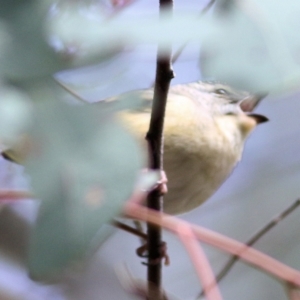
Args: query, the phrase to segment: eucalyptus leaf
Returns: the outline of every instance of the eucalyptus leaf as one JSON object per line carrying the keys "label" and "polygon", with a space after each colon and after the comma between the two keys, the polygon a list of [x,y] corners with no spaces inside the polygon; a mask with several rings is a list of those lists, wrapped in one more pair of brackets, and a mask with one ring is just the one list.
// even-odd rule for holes
{"label": "eucalyptus leaf", "polygon": [[65,6],[57,6],[57,11],[51,17],[47,23],[47,34],[51,37],[51,43],[56,50],[63,49],[74,52],[74,64],[78,63],[80,64],[102,53],[103,55],[111,53],[115,53],[125,48],[143,44],[160,44],[161,48],[169,47],[171,43],[184,43],[188,40],[197,41],[203,36],[203,28],[205,31],[207,21],[199,20],[199,15],[194,12],[175,14],[172,18],[167,14],[161,16],[160,18],[155,14],[143,16],[136,15],[128,17],[119,15],[109,19],[101,10],[93,8],[93,9],[84,8],[76,2],[75,5]]}
{"label": "eucalyptus leaf", "polygon": [[24,92],[19,90],[14,87],[6,85],[0,85],[0,136],[1,144],[8,146],[11,146],[17,143],[22,136],[30,125],[31,121],[32,113],[32,104],[30,99]]}
{"label": "eucalyptus leaf", "polygon": [[36,152],[32,153],[25,165],[26,169],[31,177],[34,190],[38,197],[42,200],[39,218],[33,231],[29,255],[29,266],[32,277],[40,279],[50,278],[59,274],[66,268],[83,259],[89,253],[91,245],[102,241],[94,241],[104,234],[97,235],[100,227],[120,212],[124,202],[129,198],[133,190],[138,171],[143,164],[141,152],[135,141],[127,131],[118,123],[113,114],[114,109],[91,105],[72,107],[56,101],[47,101],[37,105],[35,125],[29,133],[33,140]]}
{"label": "eucalyptus leaf", "polygon": [[57,54],[48,45],[44,35],[44,25],[47,12],[47,7],[42,10],[37,1],[8,1],[3,7],[3,11],[1,5],[1,16],[5,22],[10,39],[9,43],[1,53],[0,58],[1,69],[0,74],[9,80],[26,80],[51,74],[66,67],[67,64],[58,58]]}
{"label": "eucalyptus leaf", "polygon": [[[70,3],[64,11],[60,14],[58,8],[59,3],[53,0],[35,1],[6,1],[1,5],[0,20],[0,65],[1,63],[0,75],[11,81],[22,82],[52,75],[57,72],[71,67],[102,60],[112,56],[115,53],[110,46],[108,51],[97,48],[97,54],[90,45],[94,39],[94,33],[99,24],[92,22],[87,22],[90,18],[95,8],[96,1],[89,1],[92,3],[86,3],[82,1]],[[88,16],[79,18],[85,11]],[[64,38],[60,40],[57,29]],[[90,39],[83,39],[85,35]],[[50,31],[49,27],[56,28]]]}
{"label": "eucalyptus leaf", "polygon": [[212,28],[203,40],[200,64],[201,69],[205,77],[212,77],[237,87],[251,91],[271,91],[275,92],[284,91],[298,86],[300,81],[300,62],[298,56],[298,51],[300,44],[300,37],[296,34],[297,30],[295,24],[297,22],[300,9],[300,3],[293,1],[286,2],[276,1],[265,1],[247,0],[231,6],[231,11],[222,16],[218,14],[210,21],[214,24],[208,28]]}
{"label": "eucalyptus leaf", "polygon": [[57,53],[69,60],[72,66],[78,66],[103,60],[105,60],[113,56],[122,49],[121,45],[118,46],[112,45],[104,41],[99,40],[98,30],[108,22],[107,9],[100,1],[90,0],[88,1],[63,1],[52,6],[46,22],[45,31],[47,35],[49,43],[56,53]]}

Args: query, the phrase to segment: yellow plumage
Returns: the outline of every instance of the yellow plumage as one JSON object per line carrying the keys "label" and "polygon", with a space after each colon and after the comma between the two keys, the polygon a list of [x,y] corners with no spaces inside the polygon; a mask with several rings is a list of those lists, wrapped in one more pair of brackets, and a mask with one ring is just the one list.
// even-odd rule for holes
{"label": "yellow plumage", "polygon": [[[235,91],[226,86],[218,84],[198,82],[187,85],[180,85],[171,87],[168,98],[164,128],[164,167],[168,180],[168,192],[164,198],[164,212],[171,214],[180,214],[194,209],[210,197],[231,173],[233,169],[241,158],[245,140],[257,124],[268,119],[259,115],[247,115],[242,109],[240,105],[243,99],[253,109],[261,98],[248,93]],[[120,116],[129,130],[145,143],[144,137],[149,127],[150,115],[150,109],[122,112]],[[138,96],[150,103],[153,97],[153,90],[131,92],[133,96]],[[223,90],[228,94],[217,94],[216,90]]]}

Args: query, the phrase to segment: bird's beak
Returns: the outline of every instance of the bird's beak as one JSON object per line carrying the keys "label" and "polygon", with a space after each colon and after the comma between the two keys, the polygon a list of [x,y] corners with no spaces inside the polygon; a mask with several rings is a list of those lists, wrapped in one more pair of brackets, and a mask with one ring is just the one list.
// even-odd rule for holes
{"label": "bird's beak", "polygon": [[258,114],[254,114],[250,113],[252,114],[248,114],[246,115],[252,118],[256,121],[257,124],[263,123],[268,121],[270,120],[266,117],[262,115]]}
{"label": "bird's beak", "polygon": [[243,111],[246,112],[252,112],[255,108],[260,102],[261,100],[267,96],[267,93],[259,93],[261,94],[252,95],[248,97],[247,97],[240,102],[240,106]]}

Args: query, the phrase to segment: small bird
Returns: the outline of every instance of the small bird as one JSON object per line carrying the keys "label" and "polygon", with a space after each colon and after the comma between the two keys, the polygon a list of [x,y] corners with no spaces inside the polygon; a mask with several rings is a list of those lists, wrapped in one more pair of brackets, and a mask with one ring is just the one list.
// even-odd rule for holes
{"label": "small bird", "polygon": [[[166,214],[181,214],[192,210],[200,205],[210,197],[215,192],[231,173],[241,158],[246,139],[257,124],[269,121],[265,116],[251,113],[260,101],[267,94],[253,95],[247,92],[238,91],[228,86],[219,83],[198,81],[193,83],[173,86],[170,88],[167,102],[164,129],[164,167],[168,180],[168,192],[164,197],[163,209]],[[121,118],[132,133],[142,140],[149,127],[150,114],[154,90],[132,91],[128,95],[139,97],[144,101],[143,109],[125,111],[121,113]]]}
{"label": "small bird", "polygon": [[[172,86],[169,91],[166,109],[164,128],[164,167],[168,180],[168,192],[164,198],[164,212],[170,214],[181,214],[192,210],[200,205],[210,197],[215,192],[231,173],[236,165],[240,161],[246,139],[257,124],[269,121],[265,116],[251,113],[265,95],[255,95],[242,91],[238,91],[226,85],[220,83],[199,81],[192,83]],[[145,135],[149,127],[150,117],[153,95],[153,89],[129,92],[124,95],[142,99],[142,106],[136,109],[131,109],[120,112],[119,116],[126,127],[142,142],[146,143]],[[16,155],[17,151],[8,150],[2,153],[4,158],[18,162]],[[113,101],[122,98],[118,96],[107,99],[107,101]]]}

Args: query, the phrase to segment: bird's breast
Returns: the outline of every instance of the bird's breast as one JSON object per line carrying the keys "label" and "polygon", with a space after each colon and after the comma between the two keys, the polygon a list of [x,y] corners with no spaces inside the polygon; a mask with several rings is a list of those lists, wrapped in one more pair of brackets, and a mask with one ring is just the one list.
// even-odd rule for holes
{"label": "bird's breast", "polygon": [[[164,131],[164,167],[168,180],[168,192],[165,197],[164,202],[164,212],[171,214],[180,214],[194,209],[210,197],[219,187],[229,175],[241,157],[242,147],[242,143],[237,147],[228,136],[232,136],[226,131],[225,133],[213,117],[207,113],[201,113],[201,110],[195,108],[194,104],[190,102],[190,105],[182,106],[180,102],[181,98],[178,96],[179,101],[171,102],[167,107]],[[122,118],[128,128],[145,143],[144,137],[148,129],[150,116],[147,113],[129,114],[124,113]]]}
{"label": "bird's breast", "polygon": [[[178,214],[192,210],[208,199],[220,186],[231,173],[241,156],[243,147],[243,142],[238,140],[235,142],[226,134],[220,129],[219,124],[216,120],[211,118],[203,119],[194,118],[193,120],[181,121],[178,126],[170,120],[166,120],[165,129],[164,167],[166,171],[168,179],[168,193],[165,197],[164,204],[164,212],[172,214]],[[238,132],[232,132],[229,136],[233,134],[238,134]]]}

